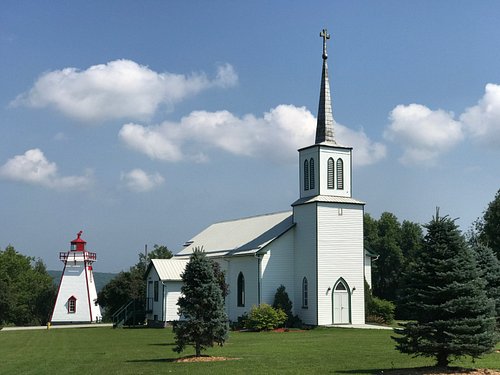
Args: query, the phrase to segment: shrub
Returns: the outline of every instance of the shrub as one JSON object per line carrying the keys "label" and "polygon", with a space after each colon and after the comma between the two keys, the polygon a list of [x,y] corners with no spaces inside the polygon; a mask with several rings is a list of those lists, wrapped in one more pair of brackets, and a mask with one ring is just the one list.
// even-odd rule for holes
{"label": "shrub", "polygon": [[391,323],[394,319],[394,314],[395,306],[392,302],[376,297],[372,297],[368,305],[368,316],[367,320],[371,322],[378,323],[387,324]]}
{"label": "shrub", "polygon": [[266,330],[271,330],[275,328],[279,327],[283,325],[287,319],[287,315],[283,310],[279,309],[275,309],[271,306],[267,304],[260,304],[262,305],[252,307],[245,322],[245,328],[259,331]]}

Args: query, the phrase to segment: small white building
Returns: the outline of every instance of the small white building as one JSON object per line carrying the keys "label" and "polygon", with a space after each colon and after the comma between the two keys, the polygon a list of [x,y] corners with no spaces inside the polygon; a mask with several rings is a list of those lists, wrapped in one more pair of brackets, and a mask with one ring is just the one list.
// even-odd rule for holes
{"label": "small white building", "polygon": [[86,243],[81,237],[82,231],[80,231],[75,240],[71,241],[71,246],[70,251],[64,252],[60,252],[60,260],[64,263],[64,267],[59,286],[58,293],[50,321],[53,324],[93,323],[98,322],[102,319],[100,307],[97,303],[97,295],[93,271],[93,264],[96,260],[96,253],[88,252],[85,248]]}
{"label": "small white building", "polygon": [[191,239],[173,259],[152,261],[146,274],[147,283],[147,319],[152,322],[166,322],[179,319],[176,302],[180,295],[181,277],[184,267],[195,248],[203,248],[207,255],[219,263],[225,273],[230,292],[225,302],[229,319],[233,321],[256,305],[263,303],[272,304],[277,288],[283,284],[293,304],[293,313],[299,316],[304,323],[312,325],[351,324],[365,324],[364,297],[364,279],[371,283],[371,255],[363,250],[363,225],[364,203],[352,197],[352,148],[339,145],[335,140],[328,76],[326,41],[329,37],[325,30],[320,34],[323,38],[323,62],[320,97],[315,144],[299,150],[299,198],[291,204],[293,210],[222,222],[213,224]]}

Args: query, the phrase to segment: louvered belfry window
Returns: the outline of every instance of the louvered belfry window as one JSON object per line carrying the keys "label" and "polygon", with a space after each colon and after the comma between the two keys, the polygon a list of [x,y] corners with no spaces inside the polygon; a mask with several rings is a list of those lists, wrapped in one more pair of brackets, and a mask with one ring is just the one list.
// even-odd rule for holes
{"label": "louvered belfry window", "polygon": [[342,190],[344,189],[344,184],[343,165],[343,160],[339,158],[337,161],[337,189]]}
{"label": "louvered belfry window", "polygon": [[314,189],[315,187],[315,173],[314,164],[314,160],[315,159],[311,158],[309,163],[310,171],[310,189]]}
{"label": "louvered belfry window", "polygon": [[309,190],[309,166],[307,158],[304,162],[304,190]]}
{"label": "louvered belfry window", "polygon": [[327,185],[328,189],[333,189],[335,188],[334,175],[334,159],[330,157],[328,160],[327,167]]}

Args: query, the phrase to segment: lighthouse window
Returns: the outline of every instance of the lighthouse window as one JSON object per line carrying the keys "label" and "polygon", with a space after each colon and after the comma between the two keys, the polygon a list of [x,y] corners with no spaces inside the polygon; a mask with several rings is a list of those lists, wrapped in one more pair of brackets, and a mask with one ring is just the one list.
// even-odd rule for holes
{"label": "lighthouse window", "polygon": [[75,297],[71,297],[68,299],[67,306],[68,313],[76,313],[76,299]]}

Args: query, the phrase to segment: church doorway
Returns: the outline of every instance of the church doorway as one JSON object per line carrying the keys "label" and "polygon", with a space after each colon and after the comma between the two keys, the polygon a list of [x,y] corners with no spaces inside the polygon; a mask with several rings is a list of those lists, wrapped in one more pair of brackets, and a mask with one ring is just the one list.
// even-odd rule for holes
{"label": "church doorway", "polygon": [[333,324],[350,324],[350,296],[349,289],[347,283],[343,279],[339,279],[334,287],[333,294]]}

